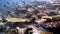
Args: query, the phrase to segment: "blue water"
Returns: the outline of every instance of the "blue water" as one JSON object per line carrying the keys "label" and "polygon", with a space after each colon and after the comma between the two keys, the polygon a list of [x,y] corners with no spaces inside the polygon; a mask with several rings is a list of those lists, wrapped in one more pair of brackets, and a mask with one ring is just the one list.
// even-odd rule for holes
{"label": "blue water", "polygon": [[21,1],[22,0],[20,0],[0,0],[0,13],[3,12],[10,10],[12,9],[10,8],[13,8],[17,6],[17,5],[21,5],[22,4],[22,1],[26,1],[25,2],[27,3],[28,2],[30,1],[26,0],[27,1],[23,0]]}
{"label": "blue water", "polygon": [[[0,0],[0,14],[1,12],[4,12],[9,10],[13,10],[11,8],[13,8],[16,7],[17,5],[21,5],[22,4],[22,1],[25,1],[26,3],[31,2],[35,0],[22,0],[22,1],[21,0]],[[40,0],[37,0],[40,1]],[[43,1],[46,1],[46,0]],[[51,2],[51,1],[49,0]],[[48,1],[48,0],[47,0]]]}

